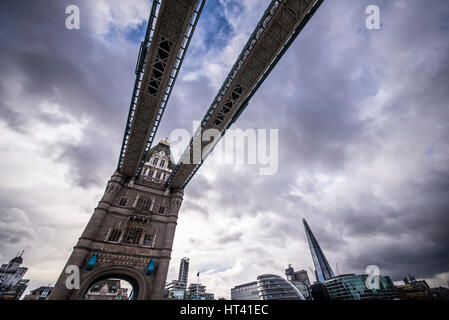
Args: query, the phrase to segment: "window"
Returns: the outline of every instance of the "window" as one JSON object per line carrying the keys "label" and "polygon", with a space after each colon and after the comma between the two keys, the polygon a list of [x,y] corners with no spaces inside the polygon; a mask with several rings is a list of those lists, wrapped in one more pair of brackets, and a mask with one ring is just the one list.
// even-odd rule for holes
{"label": "window", "polygon": [[138,244],[140,240],[142,233],[142,228],[131,227],[127,227],[126,229],[124,238],[123,242],[130,244]]}
{"label": "window", "polygon": [[158,172],[156,175],[156,179],[158,179],[158,181],[161,177],[161,172]]}
{"label": "window", "polygon": [[144,246],[148,246],[152,247],[153,245],[154,235],[152,234],[146,234],[144,238],[143,244]]}
{"label": "window", "polygon": [[165,209],[165,207],[164,206],[160,206],[159,209],[159,214],[163,214]]}
{"label": "window", "polygon": [[136,208],[139,209],[146,211],[150,211],[151,201],[151,199],[141,198],[139,198],[138,202],[137,200]]}
{"label": "window", "polygon": [[122,198],[121,199],[119,203],[119,206],[124,206],[122,207],[126,206],[127,200],[128,199],[124,197]]}
{"label": "window", "polygon": [[147,199],[147,201],[146,199],[143,206],[143,210],[148,211],[149,211],[151,203],[151,200]]}
{"label": "window", "polygon": [[163,160],[161,160],[160,165],[162,167],[164,167],[165,161]]}
{"label": "window", "polygon": [[153,163],[153,165],[157,165],[158,159],[159,158],[154,158]]}
{"label": "window", "polygon": [[142,209],[144,205],[145,199],[143,198],[139,198],[138,202],[137,203],[137,207],[138,209]]}
{"label": "window", "polygon": [[118,242],[120,238],[121,234],[121,230],[116,228],[112,228],[109,234],[108,241],[114,242]]}

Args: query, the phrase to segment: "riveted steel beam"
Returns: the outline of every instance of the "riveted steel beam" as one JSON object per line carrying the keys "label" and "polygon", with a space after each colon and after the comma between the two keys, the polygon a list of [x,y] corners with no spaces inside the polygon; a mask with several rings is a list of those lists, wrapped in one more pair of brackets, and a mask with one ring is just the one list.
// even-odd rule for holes
{"label": "riveted steel beam", "polygon": [[136,66],[136,78],[118,164],[118,171],[130,177],[139,176],[148,151],[149,151],[165,109],[172,90],[200,15],[206,0],[154,0],[144,41],[142,42]]}

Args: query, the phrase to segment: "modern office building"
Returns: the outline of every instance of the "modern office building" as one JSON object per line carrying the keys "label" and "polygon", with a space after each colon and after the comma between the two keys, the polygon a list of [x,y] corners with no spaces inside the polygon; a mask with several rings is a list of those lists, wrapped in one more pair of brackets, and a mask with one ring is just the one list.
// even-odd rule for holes
{"label": "modern office building", "polygon": [[371,289],[367,287],[366,282],[368,275],[362,275],[348,274],[334,277],[325,281],[325,284],[329,293],[331,300],[393,300],[398,298],[397,290],[390,278],[387,276],[379,276],[379,289]]}
{"label": "modern office building", "polygon": [[30,292],[28,295],[25,295],[24,300],[47,300],[47,299],[53,288],[54,287],[48,286],[41,286],[31,291]]}
{"label": "modern office building", "polygon": [[205,293],[203,297],[205,301],[206,300],[214,300],[214,294],[212,293]]}
{"label": "modern office building", "polygon": [[291,282],[301,293],[304,297],[306,299],[311,299],[310,292],[310,286],[307,286],[304,282],[298,281],[291,281]]}
{"label": "modern office building", "polygon": [[315,272],[316,280],[323,283],[328,279],[333,278],[335,275],[318,243],[318,242],[312,232],[305,219],[303,219],[304,226],[307,240],[309,245],[312,257],[315,268]]}
{"label": "modern office building", "polygon": [[177,280],[174,280],[169,283],[166,284],[167,295],[167,299],[172,299],[183,300],[185,297],[186,288],[186,284]]}
{"label": "modern office building", "polygon": [[310,287],[310,283],[307,272],[306,270],[302,270],[295,272],[292,266],[290,264],[286,270],[285,269],[285,274],[288,280],[294,284],[300,291],[307,300],[310,296],[309,287]]}
{"label": "modern office building", "polygon": [[185,257],[181,259],[179,272],[178,281],[185,284],[185,288],[187,285],[188,281],[189,263],[189,258]]}
{"label": "modern office building", "polygon": [[178,278],[177,280],[172,280],[171,282],[167,283],[165,288],[167,291],[166,298],[171,299],[182,300],[186,298],[186,293],[188,277],[189,265],[189,258],[185,257],[181,259]]}
{"label": "modern office building", "polygon": [[279,276],[271,274],[265,274],[257,276],[257,287],[259,295],[259,300],[305,300],[303,294],[289,281]]}
{"label": "modern office building", "polygon": [[431,288],[430,290],[435,300],[449,300],[449,288],[444,287],[440,286],[440,287]]}
{"label": "modern office building", "polygon": [[299,281],[303,283],[307,286],[310,286],[310,282],[307,271],[305,270],[302,270],[295,272],[295,281]]}
{"label": "modern office building", "polygon": [[432,293],[430,288],[425,280],[416,280],[412,275],[408,275],[403,279],[404,285],[397,285],[396,287],[398,294],[400,300],[433,300],[434,296]]}
{"label": "modern office building", "polygon": [[192,283],[188,286],[186,296],[187,301],[188,300],[213,300],[214,298],[214,294],[212,293],[207,293],[206,290],[206,286],[203,285],[199,283]]}
{"label": "modern office building", "polygon": [[310,282],[307,271],[306,270],[294,271],[294,269],[290,264],[287,269],[285,271],[285,276],[286,274],[288,280],[291,281],[296,281],[303,282],[305,285],[310,286]]}
{"label": "modern office building", "polygon": [[239,285],[238,285],[231,289],[231,300],[259,300],[259,295],[257,287],[257,280],[252,282]]}
{"label": "modern office building", "polygon": [[325,284],[317,281],[311,285],[309,289],[310,291],[310,295],[312,300],[321,301],[327,301],[331,300],[329,293]]}
{"label": "modern office building", "polygon": [[[316,281],[310,288],[312,299],[318,300],[389,300],[398,299],[398,293],[391,279],[387,276],[379,276],[379,289],[371,289],[366,285],[367,275],[358,275],[352,274],[337,276],[336,277],[317,241],[305,219],[303,220],[306,236],[310,249],[315,270]],[[292,274],[293,270],[287,269],[286,273],[288,277],[294,277]]]}
{"label": "modern office building", "polygon": [[27,272],[28,268],[19,266],[24,262],[22,257],[23,251],[19,254],[17,256],[10,260],[8,264],[2,264],[0,268],[0,300],[19,300],[22,295],[26,289],[28,285],[29,281],[28,279],[22,279],[26,272]]}

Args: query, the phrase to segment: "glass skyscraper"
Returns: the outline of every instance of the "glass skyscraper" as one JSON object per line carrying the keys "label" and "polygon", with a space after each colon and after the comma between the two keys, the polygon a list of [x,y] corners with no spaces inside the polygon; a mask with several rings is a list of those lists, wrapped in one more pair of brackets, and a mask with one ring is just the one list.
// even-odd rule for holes
{"label": "glass skyscraper", "polygon": [[334,277],[334,273],[329,264],[316,239],[308,225],[305,219],[303,219],[303,222],[308,243],[310,248],[313,261],[315,268],[315,272],[316,280],[323,283],[327,280]]}
{"label": "glass skyscraper", "polygon": [[189,264],[189,258],[185,257],[181,259],[179,272],[178,281],[184,284],[186,288],[188,280]]}
{"label": "glass skyscraper", "polygon": [[285,269],[285,274],[287,278],[292,284],[296,286],[306,299],[308,299],[310,295],[309,289],[310,285],[310,283],[307,272],[306,270],[294,271],[293,267],[290,264],[286,270]]}
{"label": "glass skyscraper", "polygon": [[259,300],[259,296],[257,286],[257,281],[253,281],[255,282],[246,283],[241,285],[238,285],[231,289],[231,300]]}

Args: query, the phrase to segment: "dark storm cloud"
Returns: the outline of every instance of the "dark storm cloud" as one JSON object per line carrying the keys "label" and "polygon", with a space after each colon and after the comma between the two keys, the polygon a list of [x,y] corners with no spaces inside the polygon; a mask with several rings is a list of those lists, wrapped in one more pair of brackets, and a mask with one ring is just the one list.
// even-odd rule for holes
{"label": "dark storm cloud", "polygon": [[[410,271],[418,277],[432,277],[449,269],[449,240],[447,230],[449,226],[448,104],[449,98],[449,30],[447,20],[449,9],[445,1],[370,1],[337,0],[325,2],[259,90],[235,126],[242,128],[275,128],[279,130],[279,170],[274,176],[260,176],[257,165],[246,165],[243,171],[227,165],[205,165],[188,185],[182,210],[201,216],[210,227],[210,241],[189,234],[196,229],[191,225],[182,256],[219,248],[225,252],[237,245],[240,249],[231,260],[242,256],[261,271],[271,265],[282,273],[284,267],[273,253],[273,248],[289,248],[291,256],[286,259],[309,265],[310,256],[295,257],[298,248],[291,248],[291,242],[307,249],[301,218],[306,218],[332,265],[337,261],[344,271],[361,273],[368,264],[376,264],[396,281]],[[133,74],[143,20],[139,19],[123,28],[116,20],[101,35],[95,34],[98,22],[93,1],[1,1],[0,9],[0,121],[26,138],[33,136],[32,123],[40,122],[51,128],[66,123],[84,123],[80,140],[48,142],[41,147],[50,159],[69,165],[67,181],[83,188],[102,185],[115,169],[134,79]],[[192,121],[201,119],[225,77],[216,80],[229,56],[237,56],[241,48],[229,51],[238,35],[251,32],[266,4],[260,4],[253,10],[235,2],[220,3],[208,2],[188,52],[158,133],[162,137],[168,136],[173,129],[182,128],[192,131]],[[31,219],[33,199],[13,196],[21,191],[8,185],[1,200],[0,237],[9,243],[32,237],[25,229],[5,219],[16,213],[26,227]],[[65,7],[69,4],[79,4],[82,14],[81,29],[73,32],[65,29]],[[382,30],[371,31],[365,28],[365,7],[377,3],[381,9]],[[61,112],[53,112],[41,106],[45,103],[59,106]],[[232,262],[223,260],[216,263],[226,267]],[[214,177],[206,177],[208,170],[214,170]],[[6,211],[18,206],[23,211]],[[217,14],[217,23],[210,23]]]}
{"label": "dark storm cloud", "polygon": [[[391,242],[385,247],[374,243],[358,256],[350,259],[349,263],[353,266],[360,265],[360,261],[379,261],[379,266],[384,269],[396,279],[400,279],[404,272],[408,270],[423,277],[431,277],[435,274],[446,272],[449,264],[449,235],[447,231],[449,224],[449,193],[447,187],[448,174],[441,176],[432,176],[420,185],[414,185],[409,193],[404,192],[407,198],[402,206],[391,214],[386,210],[382,210],[361,216],[348,211],[341,222],[346,235],[357,234],[368,236],[372,234],[386,238],[391,238]],[[408,238],[408,242],[400,241],[404,238]],[[368,221],[365,217],[371,217]],[[426,195],[422,194],[425,189]]]}
{"label": "dark storm cloud", "polygon": [[[274,176],[265,178],[256,175],[254,170],[236,171],[231,175],[225,170],[219,174],[214,186],[219,204],[229,214],[238,216],[253,215],[268,208],[286,218],[287,224],[281,220],[266,224],[267,234],[277,235],[278,239],[303,237],[300,222],[295,229],[291,222],[303,215],[313,220],[313,229],[322,244],[338,262],[362,272],[365,265],[376,263],[398,280],[410,269],[421,277],[430,277],[442,272],[447,272],[449,247],[447,235],[449,208],[447,184],[448,165],[440,161],[435,169],[431,161],[423,160],[415,181],[409,179],[397,190],[395,206],[383,197],[375,194],[373,182],[358,183],[364,187],[348,197],[339,197],[335,206],[313,208],[300,197],[288,194],[298,183],[291,177],[319,174],[352,176],[351,169],[360,157],[367,158],[367,167],[371,158],[381,157],[387,143],[392,144],[399,143],[398,148],[414,154],[416,147],[426,149],[429,159],[437,149],[442,160],[447,159],[448,115],[449,94],[446,87],[449,81],[447,28],[444,27],[448,9],[443,2],[384,2],[380,4],[384,29],[372,35],[364,29],[363,13],[367,3],[361,1],[356,4],[340,1],[340,3],[327,3],[297,40],[281,63],[262,87],[236,125],[246,128],[279,128],[280,171]],[[383,84],[395,89],[378,115],[365,117],[363,100],[375,95]],[[322,202],[326,200],[321,184],[312,180],[305,184],[302,191]],[[351,241],[371,237],[380,237],[378,243],[356,251],[351,249]],[[350,21],[341,24],[340,41],[332,40],[332,25],[339,17]],[[395,241],[398,236],[414,234],[417,238],[409,243]],[[426,136],[436,137],[426,147]],[[404,155],[399,153],[395,162],[400,162]],[[197,185],[194,177],[190,185]],[[285,92],[285,97],[279,96],[279,92]]]}
{"label": "dark storm cloud", "polygon": [[[1,18],[1,45],[0,68],[4,80],[0,84],[3,97],[7,97],[8,85],[7,78],[19,79],[20,85],[18,96],[2,101],[1,112],[10,126],[19,131],[27,130],[26,122],[39,120],[49,125],[62,123],[63,118],[40,111],[38,105],[44,102],[55,104],[61,107],[61,111],[76,119],[90,119],[92,128],[86,134],[84,146],[69,144],[48,146],[51,150],[64,149],[59,160],[68,161],[77,178],[71,180],[83,187],[93,184],[104,184],[104,178],[113,173],[113,166],[121,141],[133,78],[133,66],[136,55],[122,52],[94,38],[92,24],[94,8],[84,1],[76,1],[82,15],[82,26],[80,30],[70,31],[65,28],[65,6],[74,3],[65,1],[5,1],[0,4],[2,12],[9,12]],[[138,47],[134,44],[128,44],[132,50]],[[21,21],[19,26],[16,21]]]}
{"label": "dark storm cloud", "polygon": [[0,102],[0,118],[4,121],[5,121],[9,128],[24,133],[24,128],[23,130],[22,125],[24,125],[24,120],[21,118],[20,113],[13,111],[8,108],[4,105],[5,104]]}
{"label": "dark storm cloud", "polygon": [[8,209],[0,208],[0,244],[1,242],[0,250],[3,254],[6,251],[8,246],[14,246],[18,244],[24,245],[28,242],[35,240],[35,235],[29,218],[27,213],[22,210],[16,208],[12,208]]}

